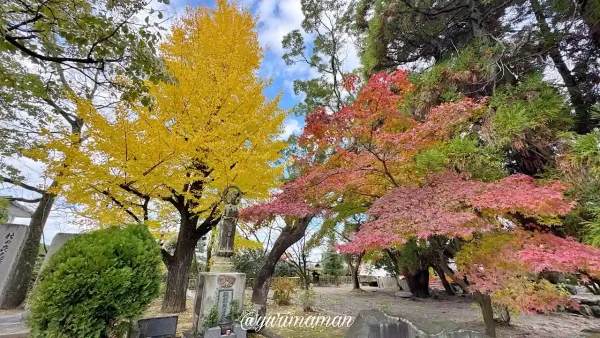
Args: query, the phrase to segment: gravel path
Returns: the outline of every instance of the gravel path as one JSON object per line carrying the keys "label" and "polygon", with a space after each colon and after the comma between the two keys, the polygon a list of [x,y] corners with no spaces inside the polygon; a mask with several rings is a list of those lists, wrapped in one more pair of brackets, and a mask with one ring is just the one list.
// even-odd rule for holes
{"label": "gravel path", "polygon": [[[469,297],[458,296],[454,297],[440,295],[438,299],[403,299],[394,295],[395,290],[364,287],[365,292],[353,292],[349,286],[340,287],[314,287],[319,296],[317,303],[317,307],[326,311],[355,316],[362,310],[373,309],[381,309],[395,315],[403,317],[418,325],[418,323],[451,321],[467,327],[484,331],[483,321],[479,308],[473,305],[473,300]],[[501,327],[497,329],[498,337],[555,338],[590,337],[600,338],[600,334],[596,335],[583,334],[581,330],[594,328],[600,331],[600,320],[567,313],[557,313],[548,315],[527,315],[523,314],[513,318],[511,327]]]}

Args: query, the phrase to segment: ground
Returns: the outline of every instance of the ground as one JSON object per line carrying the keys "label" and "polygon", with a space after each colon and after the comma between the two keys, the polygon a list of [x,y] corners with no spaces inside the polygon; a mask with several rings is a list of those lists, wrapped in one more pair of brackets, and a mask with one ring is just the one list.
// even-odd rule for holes
{"label": "ground", "polygon": [[[440,322],[449,321],[457,323],[465,327],[484,330],[483,322],[479,309],[474,304],[471,298],[463,296],[456,296],[452,297],[443,295],[436,296],[437,299],[404,299],[393,295],[397,291],[393,289],[380,289],[373,287],[364,287],[362,292],[352,291],[349,285],[339,287],[314,287],[317,293],[316,312],[311,314],[347,315],[356,316],[361,310],[374,309],[380,309],[394,315],[403,317],[418,325],[429,322]],[[548,315],[535,314],[529,315],[524,314],[513,317],[511,327],[498,327],[498,337],[505,338],[517,337],[538,338],[568,338],[582,336],[581,331],[585,329],[600,329],[600,320],[579,315],[564,313],[556,313]],[[347,329],[318,328],[310,329],[309,328],[272,328],[273,331],[285,337],[294,338],[306,337],[325,338],[333,338],[342,337]],[[179,333],[192,327],[193,292],[189,292],[188,312],[180,314],[178,329]],[[303,314],[299,305],[283,306],[276,306],[269,299],[268,313],[273,314],[281,313],[298,314]],[[160,298],[152,304],[146,315],[150,317],[164,315],[160,311]],[[247,299],[251,291],[247,289]]]}
{"label": "ground", "polygon": [[[336,288],[316,288],[319,295],[317,306],[327,312],[344,314],[355,315],[361,310],[377,308],[392,314],[406,318],[416,324],[430,322],[452,321],[467,327],[484,330],[480,309],[473,305],[473,301],[470,297],[453,296],[455,297],[441,296],[437,299],[403,299],[395,296],[396,289],[379,289],[372,287],[364,287],[365,292],[351,292],[351,286],[343,286]],[[577,337],[581,331],[587,328],[600,328],[600,320],[567,313],[558,313],[547,315],[527,315],[523,314],[513,318],[512,327],[498,327],[498,337],[557,338],[566,338]]]}

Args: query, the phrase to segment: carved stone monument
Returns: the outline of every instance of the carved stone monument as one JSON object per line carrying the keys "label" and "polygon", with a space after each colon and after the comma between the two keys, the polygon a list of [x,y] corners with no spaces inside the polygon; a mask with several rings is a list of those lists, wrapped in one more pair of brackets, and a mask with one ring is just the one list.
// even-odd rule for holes
{"label": "carved stone monument", "polygon": [[6,286],[10,276],[12,275],[16,268],[16,263],[22,250],[29,227],[25,225],[11,224],[0,224],[0,304],[5,296]]}
{"label": "carved stone monument", "polygon": [[241,191],[236,187],[228,187],[223,194],[225,204],[219,230],[218,248],[211,267],[211,272],[203,272],[199,274],[194,309],[193,327],[191,331],[184,334],[185,337],[202,337],[205,333],[215,338],[224,335],[230,337],[245,338],[247,333],[234,323],[235,315],[243,311],[245,284],[245,274],[234,272],[234,267],[231,258],[234,252],[234,239],[238,216],[238,205],[241,199]]}
{"label": "carved stone monument", "polygon": [[42,269],[47,265],[51,257],[65,244],[72,239],[80,235],[76,233],[57,233],[53,238],[51,243],[45,256],[42,265]]}
{"label": "carved stone monument", "polygon": [[218,272],[231,272],[235,269],[231,261],[231,257],[234,253],[234,243],[235,233],[239,211],[238,205],[241,199],[241,191],[236,187],[230,186],[224,192],[223,197],[225,204],[219,230],[219,242],[218,250],[211,266],[211,271]]}

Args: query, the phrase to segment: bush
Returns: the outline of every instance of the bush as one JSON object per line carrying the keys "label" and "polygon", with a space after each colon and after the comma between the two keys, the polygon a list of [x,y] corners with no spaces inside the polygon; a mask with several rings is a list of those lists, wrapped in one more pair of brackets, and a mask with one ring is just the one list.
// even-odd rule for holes
{"label": "bush", "polygon": [[40,281],[34,289],[30,305],[30,315],[28,321],[32,337],[65,338],[103,338],[120,336],[126,331],[129,321],[139,317],[159,292],[160,278],[160,249],[147,229],[141,225],[132,225],[124,228],[110,228],[83,234],[68,242],[52,257],[40,276]]}
{"label": "bush", "polygon": [[316,303],[316,293],[312,287],[312,286],[303,291],[298,297],[298,298],[302,305],[304,313],[305,312],[312,312],[314,307]]}
{"label": "bush", "polygon": [[274,278],[271,287],[274,291],[273,295],[273,299],[276,304],[280,306],[291,305],[292,296],[295,294],[296,284],[295,280],[287,278]]}

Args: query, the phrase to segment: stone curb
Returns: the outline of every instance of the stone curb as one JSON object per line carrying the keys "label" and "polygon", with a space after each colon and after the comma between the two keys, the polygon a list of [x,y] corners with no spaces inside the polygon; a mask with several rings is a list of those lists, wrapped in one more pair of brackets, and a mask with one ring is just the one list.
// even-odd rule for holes
{"label": "stone curb", "polygon": [[24,323],[28,315],[28,311],[23,311],[23,312],[12,315],[0,316],[0,325],[10,325],[15,324]]}

